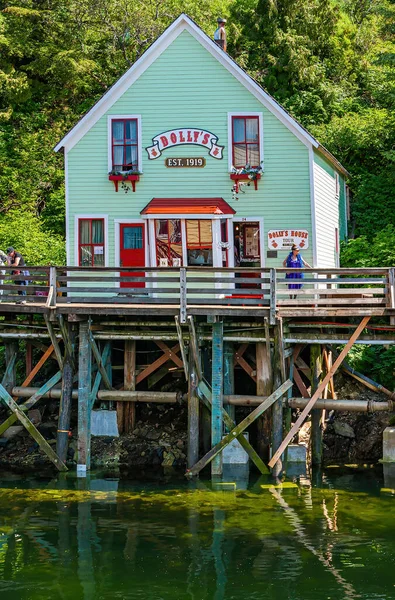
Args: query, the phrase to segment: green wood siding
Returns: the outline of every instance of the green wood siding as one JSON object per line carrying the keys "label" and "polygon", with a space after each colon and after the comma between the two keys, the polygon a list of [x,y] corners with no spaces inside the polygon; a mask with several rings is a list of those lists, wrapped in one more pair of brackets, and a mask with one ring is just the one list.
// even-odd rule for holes
{"label": "green wood siding", "polygon": [[[109,265],[114,265],[114,218],[139,218],[141,209],[154,197],[223,197],[237,212],[237,217],[264,217],[265,255],[267,250],[267,233],[269,229],[302,228],[310,231],[310,248],[303,253],[307,261],[312,262],[312,239],[309,162],[308,149],[193,37],[185,30],[139,78],[112,107],[108,114],[119,115],[140,114],[142,119],[143,173],[134,193],[115,192],[113,183],[108,181],[108,146],[107,115],[103,116],[68,153],[68,184],[69,220],[68,233],[70,260],[74,263],[74,218],[76,214],[106,213],[109,217],[108,244]],[[232,184],[228,172],[228,127],[227,112],[262,112],[264,137],[264,172],[257,192],[251,185],[244,194],[239,194],[239,202],[232,202]],[[150,161],[145,150],[152,142],[152,137],[164,131],[180,127],[193,127],[205,129],[218,136],[218,143],[225,146],[223,161],[210,158],[207,148],[193,146],[178,146],[165,151],[160,158]],[[208,165],[202,169],[166,169],[164,159],[173,156],[205,156]],[[265,260],[267,266],[279,266],[287,253],[280,252],[278,259]]]}

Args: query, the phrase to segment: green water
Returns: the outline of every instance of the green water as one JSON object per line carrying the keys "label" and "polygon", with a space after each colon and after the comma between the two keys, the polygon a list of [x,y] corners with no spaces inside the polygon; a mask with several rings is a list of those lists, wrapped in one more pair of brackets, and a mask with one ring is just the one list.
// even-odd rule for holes
{"label": "green water", "polygon": [[70,474],[66,478],[34,480],[0,473],[0,600],[86,599],[219,600],[225,599],[336,600],[360,598],[366,600],[395,599],[395,496],[393,491],[383,488],[382,474],[371,469],[357,471],[332,468],[315,477],[313,483],[304,477],[279,487],[263,478],[245,483],[212,484],[207,481],[188,482],[172,478],[139,482],[125,479],[103,478],[77,479]]}

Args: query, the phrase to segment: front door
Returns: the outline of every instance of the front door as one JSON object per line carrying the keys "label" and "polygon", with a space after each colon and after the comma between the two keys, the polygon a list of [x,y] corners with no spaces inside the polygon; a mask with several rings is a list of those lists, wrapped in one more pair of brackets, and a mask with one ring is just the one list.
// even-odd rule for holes
{"label": "front door", "polygon": [[[145,266],[145,245],[144,224],[122,223],[120,226],[120,267],[141,267]],[[121,282],[121,287],[145,287],[145,282],[125,282]],[[129,272],[121,272],[121,277],[132,276],[141,277],[145,276],[143,272],[137,272],[133,273]]]}

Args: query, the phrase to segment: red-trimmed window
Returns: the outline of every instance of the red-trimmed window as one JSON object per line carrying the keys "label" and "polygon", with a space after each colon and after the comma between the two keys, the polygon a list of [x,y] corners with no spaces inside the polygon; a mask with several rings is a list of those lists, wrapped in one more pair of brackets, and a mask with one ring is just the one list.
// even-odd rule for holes
{"label": "red-trimmed window", "polygon": [[187,248],[188,266],[213,266],[212,245],[212,221],[205,219],[186,219],[186,226]]}
{"label": "red-trimmed window", "polygon": [[252,167],[259,167],[260,161],[259,116],[232,116],[232,163],[235,168],[241,168],[248,164]]}
{"label": "red-trimmed window", "polygon": [[118,171],[127,171],[131,170],[135,171],[139,171],[138,156],[138,119],[113,119],[111,122],[112,138],[112,169]]}
{"label": "red-trimmed window", "polygon": [[181,219],[157,219],[155,222],[155,229],[156,251],[157,265],[160,266],[178,267],[182,266],[182,240]]}
{"label": "red-trimmed window", "polygon": [[104,228],[104,219],[89,219],[81,218],[78,225],[79,237],[78,245],[79,251],[79,266],[87,267],[96,266],[104,266],[105,249]]}

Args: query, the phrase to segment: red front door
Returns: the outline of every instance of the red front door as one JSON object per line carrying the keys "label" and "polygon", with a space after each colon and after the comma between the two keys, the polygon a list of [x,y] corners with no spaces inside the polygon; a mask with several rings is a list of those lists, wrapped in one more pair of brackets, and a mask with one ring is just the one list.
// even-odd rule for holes
{"label": "red front door", "polygon": [[[141,267],[145,266],[145,245],[144,224],[120,224],[120,267]],[[121,282],[121,287],[145,287],[145,282]],[[121,276],[130,276],[143,277],[145,273],[141,272],[130,273],[132,272],[121,272]]]}

